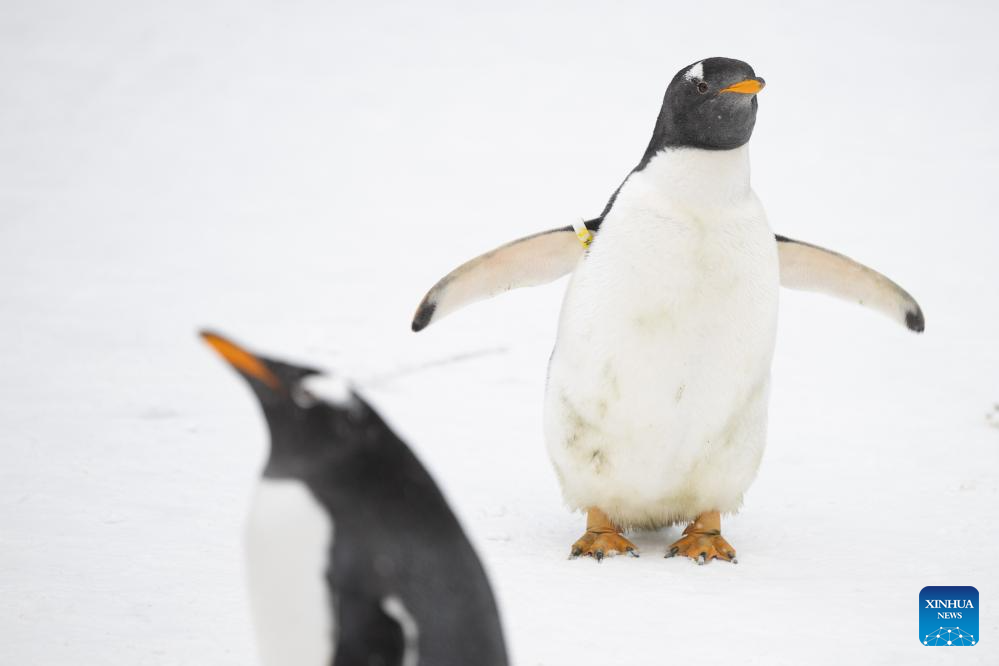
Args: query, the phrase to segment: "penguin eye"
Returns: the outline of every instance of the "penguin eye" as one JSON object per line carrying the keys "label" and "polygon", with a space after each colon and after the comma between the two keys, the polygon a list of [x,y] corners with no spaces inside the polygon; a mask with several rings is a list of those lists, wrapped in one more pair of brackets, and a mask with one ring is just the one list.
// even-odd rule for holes
{"label": "penguin eye", "polygon": [[698,83],[697,88],[698,92],[702,94],[706,93],[708,90],[708,83],[707,85],[704,81]]}

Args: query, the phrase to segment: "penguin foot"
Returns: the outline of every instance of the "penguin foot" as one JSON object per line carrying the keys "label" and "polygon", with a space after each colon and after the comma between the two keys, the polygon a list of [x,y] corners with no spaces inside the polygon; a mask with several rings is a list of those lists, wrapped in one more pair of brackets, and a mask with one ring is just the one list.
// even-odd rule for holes
{"label": "penguin foot", "polygon": [[574,543],[571,550],[571,557],[575,558],[581,555],[592,556],[599,562],[606,556],[613,556],[618,554],[629,553],[635,557],[639,557],[638,548],[621,534],[621,530],[614,524],[604,512],[596,508],[590,508],[587,512],[587,529],[583,536]]}
{"label": "penguin foot", "polygon": [[683,537],[672,544],[667,551],[665,557],[685,556],[695,560],[698,565],[702,565],[714,559],[719,559],[737,563],[736,550],[720,535],[720,518],[718,512],[709,512],[700,516],[684,530]]}
{"label": "penguin foot", "polygon": [[592,556],[599,562],[605,557],[628,553],[635,557],[639,556],[637,546],[617,532],[598,532],[588,531],[572,545],[571,557],[575,558],[581,555]]}

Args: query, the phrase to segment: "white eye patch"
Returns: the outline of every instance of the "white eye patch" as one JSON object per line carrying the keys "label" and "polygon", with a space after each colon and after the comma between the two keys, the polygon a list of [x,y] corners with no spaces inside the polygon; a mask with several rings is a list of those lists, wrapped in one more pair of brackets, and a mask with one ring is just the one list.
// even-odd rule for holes
{"label": "white eye patch", "polygon": [[684,75],[684,78],[689,81],[698,80],[703,80],[703,61],[696,63],[689,68]]}
{"label": "white eye patch", "polygon": [[[345,379],[339,376],[319,375],[313,375],[303,379],[300,385],[300,390],[306,394],[302,396],[302,400],[308,400],[308,396],[312,396],[336,406],[345,407],[354,404],[354,397],[351,384]],[[294,400],[299,401],[299,396],[293,396]]]}

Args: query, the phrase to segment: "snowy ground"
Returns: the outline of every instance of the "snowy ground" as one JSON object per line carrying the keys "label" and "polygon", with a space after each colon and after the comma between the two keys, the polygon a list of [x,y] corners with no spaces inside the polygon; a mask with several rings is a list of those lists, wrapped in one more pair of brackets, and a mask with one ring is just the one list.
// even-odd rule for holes
{"label": "snowy ground", "polygon": [[[255,661],[242,581],[240,525],[266,440],[251,395],[194,335],[209,324],[258,349],[348,372],[413,445],[450,497],[492,574],[516,664],[801,663],[999,663],[999,419],[987,417],[999,400],[999,275],[994,193],[999,171],[994,3],[831,3],[796,9],[779,2],[645,3],[625,6],[508,2],[475,12],[465,7],[303,2],[58,2],[31,0],[0,5],[0,643],[3,664],[247,664]],[[918,337],[871,312],[816,296],[784,292],[767,456],[742,513],[723,526],[741,561],[704,567],[659,557],[676,530],[638,536],[642,559],[565,560],[584,522],[564,509],[541,443],[540,402],[563,282],[473,307],[416,336],[407,327],[422,292],[455,263],[508,239],[595,214],[645,148],[666,82],[679,67],[712,54],[745,58],[768,81],[753,142],[754,182],[777,231],[840,250],[887,272],[918,297],[927,315],[927,334]],[[924,585],[975,585],[982,596],[981,645],[955,654],[918,644],[917,595]]]}

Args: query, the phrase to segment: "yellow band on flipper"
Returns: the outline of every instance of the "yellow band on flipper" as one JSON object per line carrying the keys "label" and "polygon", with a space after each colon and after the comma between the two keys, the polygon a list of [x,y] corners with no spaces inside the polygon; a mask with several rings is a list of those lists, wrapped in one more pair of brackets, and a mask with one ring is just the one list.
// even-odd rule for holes
{"label": "yellow band on flipper", "polygon": [[591,243],[593,239],[593,236],[590,230],[586,227],[584,222],[581,221],[572,225],[579,240],[584,247],[588,247]]}

